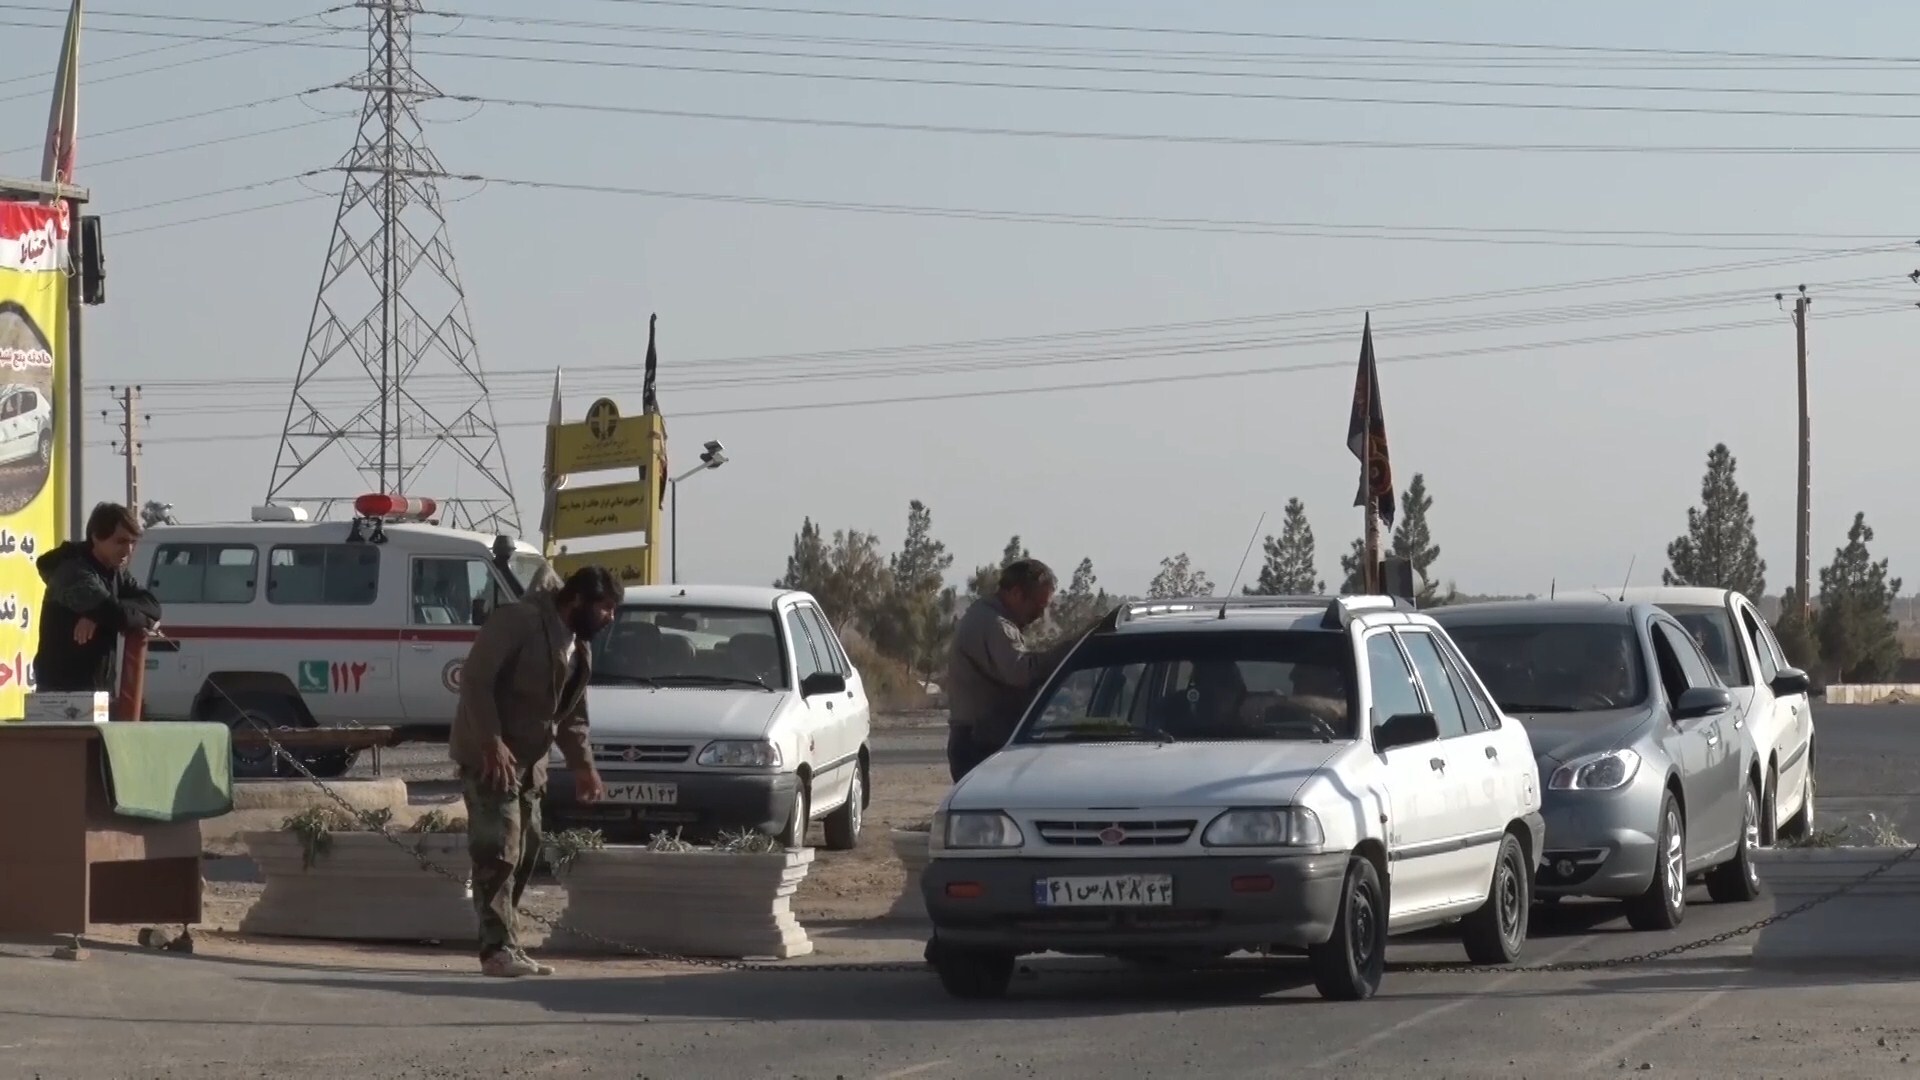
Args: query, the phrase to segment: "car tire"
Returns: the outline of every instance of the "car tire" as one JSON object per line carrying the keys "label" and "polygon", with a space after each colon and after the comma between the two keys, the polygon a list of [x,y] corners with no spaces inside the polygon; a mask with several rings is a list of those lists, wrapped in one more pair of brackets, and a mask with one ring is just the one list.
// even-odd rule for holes
{"label": "car tire", "polygon": [[807,784],[803,779],[798,785],[786,826],[776,839],[789,849],[797,849],[805,847],[811,823],[811,809],[810,792]]}
{"label": "car tire", "polygon": [[1735,903],[1751,901],[1759,896],[1762,889],[1754,854],[1759,847],[1762,803],[1758,791],[1750,784],[1745,792],[1742,831],[1734,856],[1708,873],[1706,882],[1711,899],[1717,903]]}
{"label": "car tire", "polygon": [[1479,965],[1511,964],[1519,958],[1526,938],[1531,904],[1531,875],[1527,874],[1524,850],[1516,837],[1509,833],[1502,838],[1486,902],[1462,921],[1462,938],[1469,961]]}
{"label": "car tire", "polygon": [[43,466],[51,467],[55,449],[55,437],[52,427],[42,429],[38,437],[37,451],[40,461]]}
{"label": "car tire", "polygon": [[1388,909],[1375,865],[1363,858],[1355,858],[1348,865],[1333,932],[1327,942],[1308,947],[1308,956],[1316,987],[1324,999],[1346,1001],[1363,1000],[1377,993],[1384,973],[1384,958],[1387,935]]}
{"label": "car tire", "polygon": [[864,762],[858,762],[845,803],[826,818],[824,822],[825,839],[827,848],[834,851],[848,851],[856,849],[863,822],[866,787],[866,767]]}
{"label": "car tire", "polygon": [[942,986],[952,997],[968,1000],[988,1000],[1003,997],[1010,983],[1017,959],[1012,953],[942,946],[931,950],[930,957]]}
{"label": "car tire", "polygon": [[1685,863],[1686,839],[1685,822],[1677,801],[1670,791],[1663,799],[1656,845],[1656,861],[1652,881],[1645,892],[1627,903],[1628,922],[1634,929],[1644,931],[1672,930],[1684,921],[1686,880]]}

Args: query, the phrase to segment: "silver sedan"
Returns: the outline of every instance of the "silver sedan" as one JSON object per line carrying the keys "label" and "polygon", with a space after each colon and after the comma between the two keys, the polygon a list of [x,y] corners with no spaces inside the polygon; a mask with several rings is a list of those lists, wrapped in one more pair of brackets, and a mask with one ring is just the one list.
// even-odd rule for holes
{"label": "silver sedan", "polygon": [[1758,896],[1760,884],[1750,853],[1758,847],[1761,783],[1751,734],[1731,707],[1733,699],[1684,627],[1654,605],[1582,600],[1501,602],[1450,607],[1434,611],[1502,708],[1525,726],[1535,749],[1542,781],[1546,842],[1536,897],[1594,896],[1626,899],[1630,923],[1640,930],[1671,929],[1684,919],[1687,883],[1703,877],[1715,902],[1746,901]]}

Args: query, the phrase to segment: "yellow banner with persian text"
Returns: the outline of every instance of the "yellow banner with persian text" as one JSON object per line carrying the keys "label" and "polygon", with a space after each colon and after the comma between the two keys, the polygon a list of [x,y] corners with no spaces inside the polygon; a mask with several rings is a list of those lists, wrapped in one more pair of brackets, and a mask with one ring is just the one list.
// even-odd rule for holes
{"label": "yellow banner with persian text", "polygon": [[34,564],[36,556],[64,542],[69,498],[64,414],[69,337],[69,219],[66,205],[0,201],[0,720],[19,720],[24,714],[24,694],[35,685],[32,668],[43,588]]}

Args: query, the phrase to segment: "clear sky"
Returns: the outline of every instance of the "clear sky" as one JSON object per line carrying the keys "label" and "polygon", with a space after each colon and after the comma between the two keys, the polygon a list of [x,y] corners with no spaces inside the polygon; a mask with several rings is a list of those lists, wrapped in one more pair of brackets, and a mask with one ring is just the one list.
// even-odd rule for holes
{"label": "clear sky", "polygon": [[[661,398],[680,465],[703,440],[723,439],[733,461],[681,491],[682,578],[761,583],[778,575],[802,517],[899,541],[909,499],[925,499],[961,570],[994,559],[1011,532],[1056,565],[1090,556],[1110,589],[1140,591],[1163,556],[1183,550],[1224,586],[1259,515],[1305,500],[1328,576],[1360,524],[1344,433],[1363,308],[1372,310],[1395,473],[1427,475],[1441,576],[1470,591],[1544,591],[1549,582],[1653,581],[1697,494],[1708,447],[1729,442],[1757,515],[1770,592],[1791,581],[1795,471],[1794,328],[1773,294],[1806,283],[1815,299],[1812,338],[1816,566],[1864,509],[1896,573],[1920,574],[1920,507],[1911,486],[1920,226],[1911,210],[1920,102],[1914,6],[1862,1],[1829,18],[1790,3],[1604,4],[1078,0],[765,0],[753,11],[639,0],[425,0],[416,63],[445,93],[491,99],[429,106],[427,138],[449,170],[495,181],[446,184],[447,213],[523,516],[536,520],[540,429],[554,366],[565,368],[570,414],[604,391],[636,412],[648,312],[661,315]],[[333,165],[353,141],[357,94],[299,92],[349,79],[365,61],[361,13],[273,0],[98,4],[85,37],[78,175],[108,223],[109,304],[87,310],[88,391],[134,380],[147,386],[144,488],[190,520],[242,516],[265,492],[332,222],[338,174],[191,199]],[[15,73],[0,79],[0,172],[35,174],[63,3],[27,0],[0,9]],[[994,218],[868,212],[632,194],[639,192],[995,212]],[[87,499],[121,494],[110,423],[90,430]],[[517,187],[500,181],[567,182],[626,194]],[[1783,153],[1674,153],[1735,145]],[[1152,32],[992,22],[1158,27]]]}

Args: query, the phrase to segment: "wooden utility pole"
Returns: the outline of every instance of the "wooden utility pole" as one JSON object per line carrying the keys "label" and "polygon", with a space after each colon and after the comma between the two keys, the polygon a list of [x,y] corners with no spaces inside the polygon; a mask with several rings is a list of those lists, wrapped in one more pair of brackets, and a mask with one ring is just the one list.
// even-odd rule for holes
{"label": "wooden utility pole", "polygon": [[1799,426],[1796,558],[1795,588],[1802,618],[1806,617],[1811,609],[1811,526],[1810,503],[1811,490],[1810,419],[1807,354],[1807,320],[1811,302],[1802,285],[1795,301],[1794,314],[1797,343],[1797,369]]}
{"label": "wooden utility pole", "polygon": [[121,436],[116,450],[126,459],[125,476],[125,505],[138,515],[141,507],[139,483],[139,457],[141,446],[139,439],[139,423],[146,418],[138,413],[140,386],[114,388],[123,414],[120,420]]}

